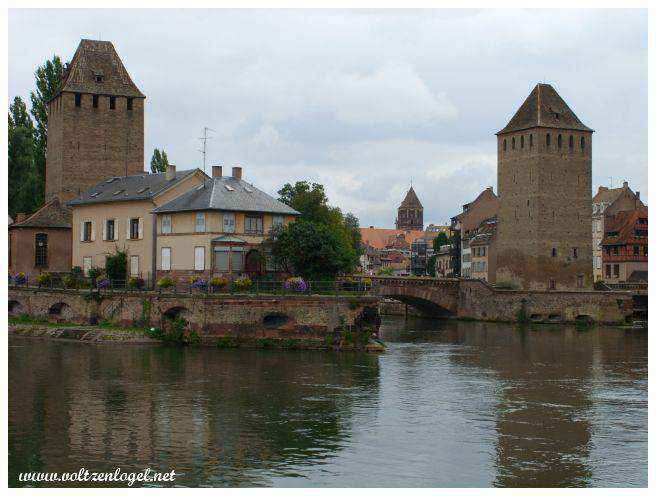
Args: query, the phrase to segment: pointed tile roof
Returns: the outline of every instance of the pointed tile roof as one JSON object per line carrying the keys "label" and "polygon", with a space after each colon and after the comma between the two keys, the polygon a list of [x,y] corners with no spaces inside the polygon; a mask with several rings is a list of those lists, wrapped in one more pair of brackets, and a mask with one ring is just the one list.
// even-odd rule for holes
{"label": "pointed tile roof", "polygon": [[71,210],[64,205],[63,206],[57,197],[55,197],[45,204],[30,216],[19,222],[12,223],[9,227],[12,228],[26,227],[37,228],[57,228],[70,229],[71,225],[72,215]]}
{"label": "pointed tile roof", "polygon": [[412,186],[411,186],[406,195],[399,208],[423,208],[423,207],[414,190]]}
{"label": "pointed tile roof", "polygon": [[82,39],[71,62],[65,71],[61,88],[57,94],[65,92],[93,93],[106,95],[145,98],[145,96],[138,88],[132,80],[119,57],[112,43],[108,41]]}
{"label": "pointed tile roof", "polygon": [[570,108],[551,85],[540,83],[532,91],[508,123],[497,135],[537,127],[543,127],[593,132],[593,130],[582,123]]}

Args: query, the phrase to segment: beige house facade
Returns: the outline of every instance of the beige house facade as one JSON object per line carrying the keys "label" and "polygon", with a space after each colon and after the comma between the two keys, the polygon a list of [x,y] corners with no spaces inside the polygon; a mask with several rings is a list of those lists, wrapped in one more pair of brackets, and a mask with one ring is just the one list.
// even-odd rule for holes
{"label": "beige house facade", "polygon": [[203,185],[190,191],[155,209],[157,227],[156,270],[158,278],[167,276],[179,281],[184,281],[195,274],[208,278],[214,275],[234,277],[244,274],[254,275],[278,271],[271,263],[270,256],[262,244],[274,226],[287,224],[295,219],[299,213],[243,180],[241,167],[233,167],[233,177],[223,177],[221,166],[213,166],[213,178]]}
{"label": "beige house facade", "polygon": [[171,165],[167,173],[151,174],[144,173],[136,175],[111,178],[96,185],[68,204],[72,207],[72,265],[80,267],[87,275],[91,268],[104,268],[107,256],[114,254],[119,250],[126,250],[128,259],[128,276],[146,279],[155,273],[156,217],[151,211],[156,207],[198,186],[208,179],[206,175],[198,169],[176,172],[175,167]]}

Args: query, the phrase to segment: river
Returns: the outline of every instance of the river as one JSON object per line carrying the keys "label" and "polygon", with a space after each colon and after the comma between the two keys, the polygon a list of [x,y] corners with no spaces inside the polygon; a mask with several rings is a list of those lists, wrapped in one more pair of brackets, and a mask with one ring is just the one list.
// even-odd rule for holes
{"label": "river", "polygon": [[380,331],[389,348],[381,355],[308,351],[237,350],[86,344],[18,338],[9,338],[9,486],[21,486],[19,472],[115,471],[176,470],[176,486],[249,486],[316,487],[407,486],[418,487],[647,486],[647,332],[599,327],[586,331],[560,326],[521,329],[505,324],[386,318]]}

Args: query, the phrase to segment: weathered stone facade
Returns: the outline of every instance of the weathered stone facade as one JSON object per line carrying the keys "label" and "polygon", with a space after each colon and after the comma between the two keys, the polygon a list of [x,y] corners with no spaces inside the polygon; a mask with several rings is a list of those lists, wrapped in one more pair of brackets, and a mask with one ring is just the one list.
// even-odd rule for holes
{"label": "weathered stone facade", "polygon": [[128,292],[105,294],[100,298],[89,298],[89,291],[24,289],[9,288],[9,315],[27,314],[32,317],[47,318],[51,321],[82,324],[97,323],[104,320],[125,326],[143,324],[146,320],[151,326],[165,327],[167,318],[181,316],[187,321],[190,328],[198,332],[204,342],[210,343],[221,337],[322,340],[325,336],[350,326],[357,326],[365,316],[374,320],[368,323],[377,327],[376,321],[378,298],[369,296],[353,297],[329,296],[317,296],[213,295],[146,292]]}
{"label": "weathered stone facade", "polygon": [[403,230],[412,230],[423,231],[423,207],[412,187],[411,186],[397,211],[397,218],[395,223],[396,229]]}
{"label": "weathered stone facade", "polygon": [[498,148],[498,188],[500,200],[497,249],[497,283],[506,283],[515,288],[537,290],[583,290],[592,288],[591,203],[591,142],[592,130],[583,125],[550,85],[538,84],[507,126],[497,134]]}
{"label": "weathered stone facade", "polygon": [[134,175],[143,171],[144,161],[144,96],[132,81],[110,41],[82,40],[64,77],[61,89],[48,105],[48,134],[46,172],[46,202],[57,195],[63,201],[70,200],[100,182],[114,176]]}

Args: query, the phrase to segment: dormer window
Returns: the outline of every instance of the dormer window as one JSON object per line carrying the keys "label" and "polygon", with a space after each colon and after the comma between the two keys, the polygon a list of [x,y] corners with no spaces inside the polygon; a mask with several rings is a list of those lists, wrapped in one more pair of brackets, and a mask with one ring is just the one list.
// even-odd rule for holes
{"label": "dormer window", "polygon": [[102,83],[104,79],[102,74],[96,73],[98,74],[94,74],[94,81],[97,83]]}

